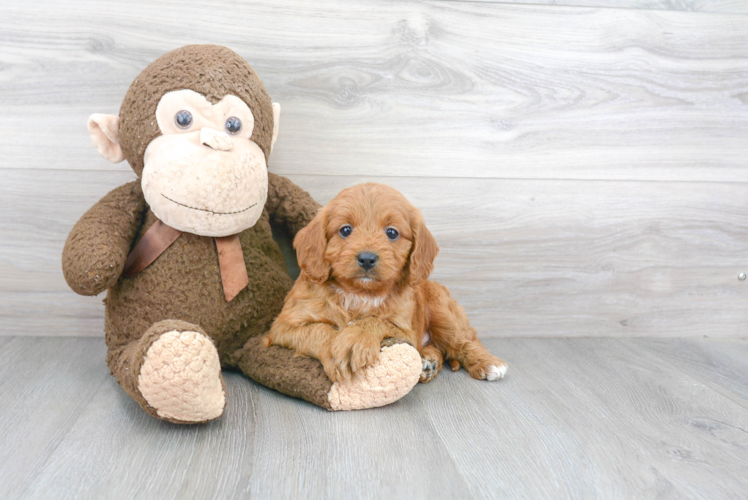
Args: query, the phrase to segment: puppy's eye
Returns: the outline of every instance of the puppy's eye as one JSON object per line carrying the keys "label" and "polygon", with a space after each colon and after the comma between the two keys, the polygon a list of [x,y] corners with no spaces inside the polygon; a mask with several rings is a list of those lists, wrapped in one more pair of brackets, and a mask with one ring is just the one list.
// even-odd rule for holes
{"label": "puppy's eye", "polygon": [[398,239],[399,235],[398,231],[394,228],[390,227],[386,229],[386,234],[388,238],[392,241],[394,241]]}
{"label": "puppy's eye", "polygon": [[347,238],[352,232],[352,226],[348,225],[345,225],[340,228],[339,233],[343,238]]}
{"label": "puppy's eye", "polygon": [[181,110],[175,115],[175,119],[176,123],[179,128],[186,129],[190,127],[193,122],[193,118],[190,112],[186,110]]}

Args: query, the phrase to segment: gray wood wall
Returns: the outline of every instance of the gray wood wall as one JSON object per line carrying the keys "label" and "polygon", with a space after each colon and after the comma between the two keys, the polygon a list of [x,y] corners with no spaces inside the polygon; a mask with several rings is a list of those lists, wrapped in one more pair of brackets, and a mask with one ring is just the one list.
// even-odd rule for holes
{"label": "gray wood wall", "polygon": [[80,215],[110,189],[135,178],[126,164],[112,165],[99,157],[86,134],[86,118],[93,112],[115,113],[130,82],[150,61],[170,50],[192,42],[228,45],[251,61],[274,99],[282,104],[281,133],[270,163],[271,171],[288,176],[324,203],[345,186],[374,180],[395,186],[421,208],[442,249],[433,277],[450,287],[483,336],[719,336],[748,334],[748,282],[736,278],[748,269],[748,1],[664,0],[595,0],[487,2],[436,1],[276,0],[272,2],[180,1],[0,1],[0,247],[0,335],[101,335],[104,331],[101,298],[78,297],[66,287],[59,265],[64,238]]}

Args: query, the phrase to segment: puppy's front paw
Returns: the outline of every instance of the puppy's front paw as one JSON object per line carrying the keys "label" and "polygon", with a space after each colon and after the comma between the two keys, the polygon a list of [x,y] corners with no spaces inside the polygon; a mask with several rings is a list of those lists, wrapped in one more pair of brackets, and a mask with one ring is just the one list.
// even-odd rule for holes
{"label": "puppy's front paw", "polygon": [[323,369],[328,377],[333,383],[340,380],[335,359],[331,356],[321,356],[319,359],[323,366]]}
{"label": "puppy's front paw", "polygon": [[352,326],[343,330],[335,340],[332,347],[332,356],[335,361],[336,378],[339,380],[349,380],[359,371],[374,364],[378,360],[380,349],[380,342],[376,337],[365,332],[358,327]]}

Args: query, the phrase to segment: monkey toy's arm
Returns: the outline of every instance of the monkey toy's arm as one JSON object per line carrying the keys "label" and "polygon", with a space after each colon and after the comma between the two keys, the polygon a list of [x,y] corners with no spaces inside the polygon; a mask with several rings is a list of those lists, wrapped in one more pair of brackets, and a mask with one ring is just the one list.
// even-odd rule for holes
{"label": "monkey toy's arm", "polygon": [[270,173],[268,173],[268,194],[266,206],[272,222],[279,224],[286,228],[292,238],[311,221],[321,206],[306,192],[287,178]]}
{"label": "monkey toy's arm", "polygon": [[133,241],[143,221],[145,202],[139,181],[135,181],[119,187],[111,191],[85,213],[75,225],[68,237],[63,250],[62,262],[64,277],[71,288],[77,293],[83,295],[95,295],[115,285],[122,272]]}

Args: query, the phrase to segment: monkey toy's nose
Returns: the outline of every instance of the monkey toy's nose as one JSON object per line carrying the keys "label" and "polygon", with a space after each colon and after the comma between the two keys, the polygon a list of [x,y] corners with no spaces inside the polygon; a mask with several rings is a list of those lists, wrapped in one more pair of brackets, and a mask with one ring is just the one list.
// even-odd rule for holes
{"label": "monkey toy's nose", "polygon": [[370,252],[360,252],[357,257],[358,263],[360,267],[367,271],[374,267],[379,257],[375,254]]}
{"label": "monkey toy's nose", "polygon": [[228,151],[232,149],[233,143],[229,135],[227,134],[208,127],[201,128],[200,137],[200,143],[215,150],[224,151]]}

